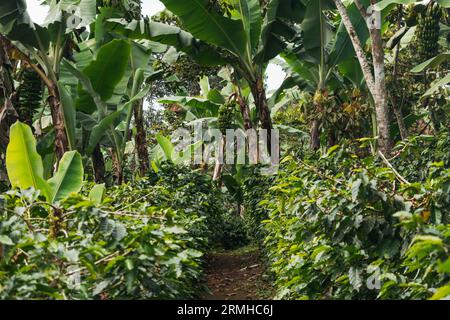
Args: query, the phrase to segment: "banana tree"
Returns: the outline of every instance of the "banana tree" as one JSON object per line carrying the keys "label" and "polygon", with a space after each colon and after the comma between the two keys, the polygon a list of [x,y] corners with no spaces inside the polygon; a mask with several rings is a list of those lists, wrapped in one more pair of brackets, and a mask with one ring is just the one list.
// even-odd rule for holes
{"label": "banana tree", "polygon": [[[325,0],[311,1],[305,3],[307,8],[305,18],[302,24],[302,34],[303,54],[313,59],[318,68],[317,73],[318,77],[314,77],[317,80],[315,98],[328,96],[327,89],[327,83],[332,74],[335,62],[330,62],[329,55],[327,48],[333,39],[334,36],[332,28],[326,16],[324,11],[332,9],[332,5],[331,1]],[[310,148],[314,150],[318,149],[320,144],[320,138],[319,134],[320,126],[320,120],[316,118],[313,121],[311,127],[311,141]],[[323,99],[315,99],[316,108],[320,110],[324,108],[322,104]],[[319,36],[314,32],[319,30]]]}
{"label": "banana tree", "polygon": [[[450,62],[450,51],[445,53],[440,54],[420,64],[411,70],[414,73],[422,73],[428,70],[438,68],[441,64]],[[444,89],[443,93],[448,95],[448,85],[450,82],[450,74],[442,76],[431,83],[430,88],[426,91],[422,97],[424,103],[426,103],[430,96],[434,95],[440,91],[440,90]],[[437,117],[431,109],[430,111],[430,117],[433,124],[435,130],[439,131],[441,128],[444,119],[441,117]]]}
{"label": "banana tree", "polygon": [[287,21],[301,22],[305,8],[300,1],[285,1],[273,0],[268,3],[266,13],[263,18],[259,0],[242,1],[244,0],[229,1],[233,8],[231,18],[222,16],[207,9],[208,1],[201,1],[191,0],[187,1],[163,0],[163,2],[168,9],[179,17],[183,25],[194,37],[226,50],[232,57],[231,66],[249,83],[258,113],[261,126],[270,132],[272,124],[264,83],[264,72],[267,62],[281,52],[286,46],[286,40],[290,40],[295,33],[293,26],[289,25]]}
{"label": "banana tree", "polygon": [[[201,95],[196,97],[179,96],[162,98],[159,102],[165,104],[178,106],[182,108],[187,125],[194,126],[201,124],[202,128],[205,123],[207,128],[206,134],[211,138],[216,135],[210,130],[220,130],[223,135],[226,129],[238,129],[243,130],[247,129],[246,121],[239,112],[235,112],[242,101],[247,100],[246,98],[238,95],[233,84],[230,82],[220,91],[210,88],[208,78],[204,77],[200,82],[200,86],[202,89]],[[219,141],[217,136],[214,141],[201,141],[202,147],[211,148],[215,148],[216,152],[223,153],[226,142],[226,138],[222,136]],[[213,176],[213,180],[219,180],[223,169],[223,163],[217,158]]]}
{"label": "banana tree", "polygon": [[[336,31],[326,13],[335,9],[334,2],[330,0],[304,0],[303,2],[306,7],[305,17],[301,25],[301,30],[295,39],[296,46],[281,55],[286,63],[286,71],[289,75],[280,88],[272,97],[271,101],[277,101],[278,95],[284,90],[296,86],[305,91],[309,91],[314,97],[314,116],[311,122],[310,141],[310,148],[315,151],[320,145],[320,129],[322,125],[322,120],[318,115],[327,108],[326,103],[332,100],[328,93],[345,86],[342,77],[338,74],[337,66],[342,64],[340,70],[349,73],[344,66],[349,63],[354,65],[358,62],[352,57],[353,53],[349,48],[350,40],[342,26]],[[354,85],[360,86],[362,82],[358,70],[352,74]],[[366,29],[359,27],[357,31],[360,39],[367,39],[368,34]],[[363,24],[362,17],[355,22],[358,27]],[[331,131],[330,138],[334,142],[333,135]]]}
{"label": "banana tree", "polygon": [[[176,27],[162,26],[150,21],[134,21],[130,23],[115,21],[122,24],[124,34],[129,37],[142,37],[174,46],[179,50],[188,53],[200,63],[208,65],[230,65],[249,83],[258,113],[259,120],[263,128],[269,131],[273,128],[269,110],[264,83],[264,72],[266,64],[286,48],[288,40],[296,34],[295,27],[288,22],[302,22],[305,7],[302,2],[294,0],[273,0],[268,3],[266,10],[262,9],[258,0],[241,0],[231,1],[232,11],[232,17],[226,17],[208,9],[208,0],[188,0],[184,1],[168,0],[162,0],[163,4],[173,13],[178,16],[186,31],[180,30],[174,35]],[[261,15],[265,11],[265,16]]]}
{"label": "banana tree", "polygon": [[48,101],[51,112],[55,134],[55,152],[59,161],[66,151],[74,149],[74,132],[69,128],[74,128],[74,124],[67,124],[73,118],[74,110],[62,103],[60,88],[58,83],[60,72],[60,64],[64,56],[68,54],[75,45],[74,39],[79,36],[80,30],[90,24],[95,19],[96,11],[95,0],[86,0],[44,1],[50,5],[51,10],[42,26],[32,22],[28,14],[25,0],[4,0],[0,5],[0,31],[5,37],[23,62],[28,65],[41,77],[47,88],[48,94]]}
{"label": "banana tree", "polygon": [[[112,148],[113,152],[112,157],[115,167],[115,181],[120,184],[123,180],[123,167],[125,159],[125,151],[127,143],[130,139],[130,129],[132,117],[137,108],[141,108],[143,99],[148,94],[149,86],[144,84],[146,74],[143,69],[149,62],[149,49],[131,41],[123,39],[115,39],[99,48],[95,59],[82,69],[66,60],[63,61],[63,68],[73,75],[78,80],[77,95],[75,101],[78,110],[77,117],[88,137],[82,143],[84,152],[88,155],[93,155],[98,151],[99,145],[105,145]],[[148,157],[144,161],[148,161]]]}

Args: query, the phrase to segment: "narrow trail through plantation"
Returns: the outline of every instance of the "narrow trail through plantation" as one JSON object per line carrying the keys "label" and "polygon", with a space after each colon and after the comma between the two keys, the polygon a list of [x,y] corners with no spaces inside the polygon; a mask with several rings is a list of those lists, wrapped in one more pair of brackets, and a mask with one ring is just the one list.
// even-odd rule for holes
{"label": "narrow trail through plantation", "polygon": [[260,260],[259,250],[253,247],[245,247],[236,250],[228,251],[219,251],[211,253],[208,258],[208,263],[206,271],[206,282],[209,292],[205,293],[201,298],[204,300],[258,300],[271,299],[273,290],[268,279],[266,279],[264,267]]}

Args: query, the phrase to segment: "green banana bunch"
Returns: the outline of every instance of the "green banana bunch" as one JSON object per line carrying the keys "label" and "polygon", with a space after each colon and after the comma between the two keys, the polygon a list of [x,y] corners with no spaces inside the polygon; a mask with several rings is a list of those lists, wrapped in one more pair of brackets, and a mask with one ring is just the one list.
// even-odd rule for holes
{"label": "green banana bunch", "polygon": [[234,120],[234,113],[236,109],[236,105],[234,102],[230,102],[223,105],[219,108],[217,124],[217,128],[224,134],[225,134],[227,129],[232,129],[232,127]]}
{"label": "green banana bunch", "polygon": [[28,68],[23,71],[22,78],[22,82],[20,86],[19,104],[19,108],[17,108],[17,112],[21,121],[31,126],[33,122],[33,117],[38,111],[41,105],[43,94],[43,85],[41,79],[32,69]]}
{"label": "green banana bunch", "polygon": [[422,62],[432,58],[439,54],[439,43],[438,43],[440,31],[440,22],[442,15],[442,9],[439,4],[435,2],[431,2],[418,16],[418,23],[416,31],[417,47],[417,54],[418,62]]}

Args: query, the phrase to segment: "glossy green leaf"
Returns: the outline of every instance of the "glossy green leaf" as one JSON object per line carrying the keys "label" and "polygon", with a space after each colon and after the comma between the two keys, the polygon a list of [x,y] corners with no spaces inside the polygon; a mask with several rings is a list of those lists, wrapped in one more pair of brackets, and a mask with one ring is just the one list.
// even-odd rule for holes
{"label": "glossy green leaf", "polygon": [[447,61],[450,61],[450,52],[446,52],[448,53],[443,53],[424,62],[415,67],[411,70],[411,72],[418,73],[431,68],[434,68]]}
{"label": "glossy green leaf", "polygon": [[86,150],[87,154],[91,154],[97,145],[106,134],[110,135],[115,134],[114,130],[113,130],[115,122],[124,114],[128,114],[136,101],[144,98],[147,94],[149,90],[149,86],[146,87],[138,93],[138,94],[125,104],[118,110],[108,115],[101,120],[98,124],[94,126],[91,132],[89,140],[89,144]]}
{"label": "glossy green leaf", "polygon": [[24,45],[28,45],[40,50],[48,50],[50,39],[50,34],[49,30],[37,24],[33,23],[27,11],[27,5],[25,0],[2,0],[0,6],[0,33],[7,36],[11,40],[17,41]]}
{"label": "glossy green leaf", "polygon": [[261,64],[266,62],[274,58],[279,54],[287,47],[287,43],[284,39],[292,39],[298,32],[290,22],[301,23],[304,17],[306,10],[306,8],[302,2],[297,0],[271,0],[268,4],[262,28],[261,35],[260,47],[254,58],[254,61]]}
{"label": "glossy green leaf", "polygon": [[259,43],[262,25],[262,21],[261,10],[259,0],[236,0],[235,6],[239,12],[242,23],[247,39],[249,54],[256,48]]}
{"label": "glossy green leaf", "polygon": [[216,89],[213,89],[209,91],[207,96],[208,100],[212,101],[214,103],[219,104],[223,104],[226,102],[225,99],[220,92]]}
{"label": "glossy green leaf", "polygon": [[84,171],[81,156],[77,151],[71,151],[65,153],[61,160],[59,164],[58,170],[52,178],[47,181],[50,186],[51,193],[50,196],[50,200],[52,203],[64,199],[72,193],[77,193],[81,189],[83,178]]}
{"label": "glossy green leaf", "polygon": [[89,198],[94,204],[99,205],[102,203],[106,190],[105,184],[96,184],[91,190],[89,194]]}
{"label": "glossy green leaf", "polygon": [[448,74],[443,78],[438,80],[432,83],[431,87],[424,95],[424,97],[432,95],[444,86],[450,83],[450,74]]}
{"label": "glossy green leaf", "polygon": [[228,60],[220,55],[213,46],[205,42],[195,38],[189,33],[180,29],[180,28],[161,23],[150,21],[146,19],[139,21],[135,20],[128,22],[122,19],[108,19],[108,27],[115,32],[119,33],[128,38],[133,39],[145,39],[162,43],[167,45],[174,46],[178,50],[186,53],[199,63],[203,65],[218,65],[226,63]]}
{"label": "glossy green leaf", "polygon": [[[99,96],[105,102],[113,96],[115,88],[123,78],[128,65],[131,51],[129,41],[116,39],[101,47],[95,60],[90,63],[83,71],[83,72],[89,79],[92,85],[92,87]],[[90,93],[86,92],[84,86],[79,86],[79,97],[76,102],[77,110],[90,114],[95,111],[95,103]]]}
{"label": "glossy green leaf", "polygon": [[171,161],[173,157],[175,150],[174,146],[170,140],[170,139],[167,138],[160,134],[157,134],[156,137],[158,143],[161,148],[162,149],[167,160]]}
{"label": "glossy green leaf", "polygon": [[230,19],[219,15],[209,10],[207,6],[208,1],[202,0],[186,0],[182,1],[176,0],[161,0],[165,7],[179,17],[184,27],[188,31],[195,37],[208,43],[227,49],[241,57],[245,57],[246,45],[246,38],[244,29],[240,21]]}
{"label": "glossy green leaf", "polygon": [[448,300],[450,296],[450,285],[446,285],[438,289],[431,298],[431,300],[439,300],[443,299]]}
{"label": "glossy green leaf", "polygon": [[89,94],[95,105],[95,107],[90,106],[85,106],[80,109],[85,109],[88,113],[92,113],[94,108],[96,107],[98,109],[99,113],[104,115],[107,111],[107,107],[106,102],[102,100],[101,96],[96,92],[88,76],[79,70],[71,63],[67,60],[65,58],[62,62],[62,64],[67,70],[69,72],[77,78],[79,82],[83,89]]}
{"label": "glossy green leaf", "polygon": [[29,126],[20,122],[16,122],[10,129],[10,141],[7,148],[6,157],[6,165],[9,179],[11,183],[12,187],[16,187],[22,189],[35,188],[33,189],[41,191],[41,194],[50,199],[50,187],[44,179],[43,176],[44,171],[41,157],[36,150],[36,141]]}
{"label": "glossy green leaf", "polygon": [[328,46],[334,38],[334,34],[333,29],[325,14],[325,10],[331,9],[333,5],[331,0],[311,0],[306,5],[306,14],[301,26],[303,34],[303,42],[304,48],[309,55],[315,59],[317,63],[320,63],[322,55],[325,60],[326,51]]}
{"label": "glossy green leaf", "polygon": [[0,243],[6,245],[14,245],[14,244],[10,237],[9,237],[5,235],[0,235]]}

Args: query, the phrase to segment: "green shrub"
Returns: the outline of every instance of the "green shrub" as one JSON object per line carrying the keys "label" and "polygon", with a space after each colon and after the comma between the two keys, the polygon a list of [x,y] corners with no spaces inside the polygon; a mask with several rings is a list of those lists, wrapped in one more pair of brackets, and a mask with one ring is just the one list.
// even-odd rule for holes
{"label": "green shrub", "polygon": [[264,239],[265,235],[263,227],[261,223],[264,220],[268,219],[268,211],[266,207],[260,205],[260,203],[268,192],[273,182],[274,178],[273,176],[264,176],[260,174],[257,168],[254,168],[253,172],[245,180],[243,185],[244,195],[244,205],[245,211],[244,218],[246,230],[249,238],[259,243]]}
{"label": "green shrub", "polygon": [[2,257],[0,263],[0,299],[28,299],[43,298],[66,299],[80,299],[177,298],[194,297],[196,290],[196,283],[202,272],[200,263],[202,254],[196,247],[201,239],[193,239],[188,230],[192,225],[201,224],[202,218],[192,216],[188,218],[173,210],[147,206],[131,212],[109,205],[95,206],[89,201],[79,196],[69,198],[60,204],[60,213],[66,218],[60,234],[51,237],[51,229],[53,209],[48,205],[39,201],[33,191],[25,191],[21,193],[10,192],[2,197],[3,211],[0,224],[0,242],[2,246]]}
{"label": "green shrub", "polygon": [[223,220],[223,228],[221,231],[221,237],[220,242],[222,247],[229,250],[239,248],[249,244],[249,239],[247,235],[245,226],[244,221],[241,217],[231,214],[225,214]]}
{"label": "green shrub", "polygon": [[[232,234],[230,230],[235,227],[240,227],[239,220],[229,218],[230,214],[226,209],[224,204],[227,200],[218,187],[212,180],[210,176],[203,173],[199,170],[193,170],[188,167],[174,165],[169,162],[166,162],[161,165],[161,170],[150,177],[148,183],[152,185],[165,188],[171,195],[165,204],[189,214],[197,215],[205,218],[206,220],[209,243],[213,247],[231,247],[236,246],[239,241],[245,243],[244,238],[237,234],[240,232],[245,233],[245,229],[236,230]],[[237,241],[236,237],[242,240]]]}
{"label": "green shrub", "polygon": [[[256,209],[257,214],[268,212],[267,219],[252,227],[263,228],[265,252],[278,289],[278,298],[289,299],[321,299],[430,298],[441,286],[445,289],[449,279],[448,273],[442,271],[448,257],[448,226],[450,215],[450,170],[445,168],[445,163],[429,163],[421,169],[427,172],[426,180],[400,185],[394,172],[372,157],[361,158],[348,146],[332,148],[325,156],[307,155],[301,160],[288,156],[284,161],[283,167],[264,199],[260,201]],[[414,250],[417,245],[423,242],[428,251]],[[380,288],[369,285],[376,280],[380,281]]]}

